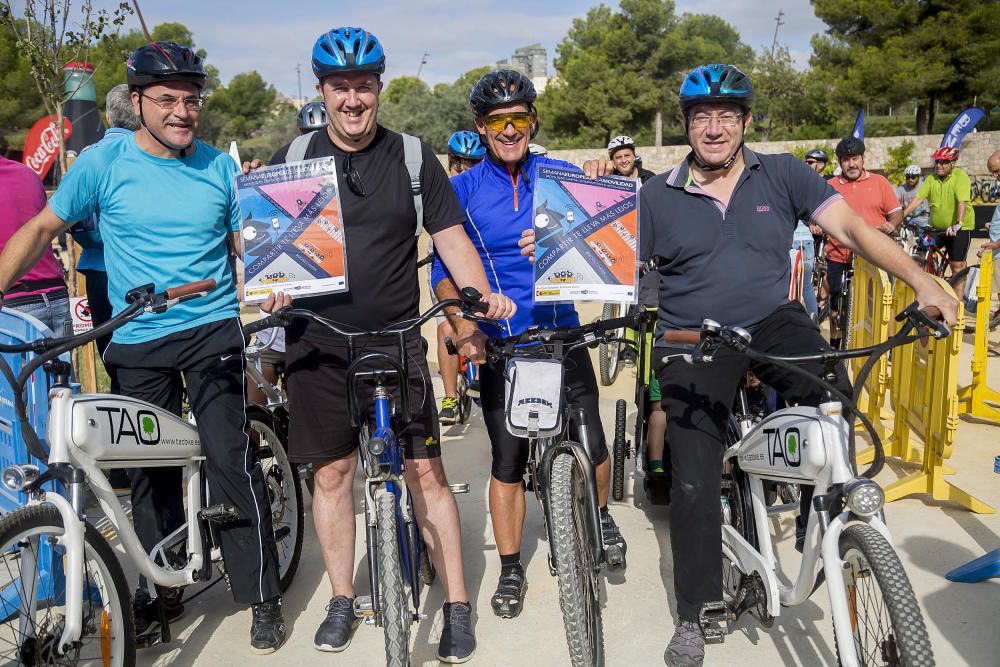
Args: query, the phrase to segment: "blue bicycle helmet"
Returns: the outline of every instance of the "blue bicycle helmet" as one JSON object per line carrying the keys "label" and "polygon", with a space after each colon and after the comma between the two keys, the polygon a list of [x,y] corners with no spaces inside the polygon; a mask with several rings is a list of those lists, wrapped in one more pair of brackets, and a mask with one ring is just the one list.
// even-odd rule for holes
{"label": "blue bicycle helmet", "polygon": [[749,77],[735,66],[722,64],[711,64],[698,67],[689,73],[682,82],[679,93],[679,104],[685,116],[690,108],[698,103],[724,101],[736,102],[746,110],[750,109],[754,98],[754,94]]}
{"label": "blue bicycle helmet", "polygon": [[329,31],[318,38],[312,50],[312,68],[316,77],[320,80],[331,74],[352,71],[366,71],[381,75],[385,70],[385,55],[381,44],[375,36],[364,29],[351,27],[340,27]]}
{"label": "blue bicycle helmet", "polygon": [[448,151],[450,155],[464,159],[479,161],[485,157],[486,153],[486,149],[482,144],[479,137],[476,133],[469,131],[458,131],[451,136],[448,143]]}

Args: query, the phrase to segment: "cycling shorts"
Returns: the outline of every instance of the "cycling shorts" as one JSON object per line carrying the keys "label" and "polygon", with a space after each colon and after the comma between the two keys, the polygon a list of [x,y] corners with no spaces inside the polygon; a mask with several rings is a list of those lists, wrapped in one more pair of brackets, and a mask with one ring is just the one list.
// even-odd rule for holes
{"label": "cycling shorts", "polygon": [[845,263],[827,260],[827,277],[829,289],[829,297],[832,310],[839,310],[839,306],[844,283],[845,274],[849,268],[849,263]]}
{"label": "cycling shorts", "polygon": [[[523,481],[529,454],[528,440],[513,435],[506,429],[504,365],[485,364],[480,367],[481,405],[488,434],[490,438],[492,454],[491,475],[500,482],[511,484]],[[595,466],[608,459],[608,451],[599,413],[599,391],[592,363],[588,351],[583,348],[572,351],[564,362],[564,398],[570,407],[570,413],[581,407],[588,417],[587,439],[592,448],[591,459]],[[575,423],[571,422],[569,436],[580,443]]]}
{"label": "cycling shorts", "polygon": [[[317,344],[311,341],[301,340],[288,345],[286,353],[286,380],[290,418],[288,455],[291,461],[299,463],[319,463],[346,458],[358,447],[359,433],[349,413],[346,370],[348,365],[347,350],[345,346]],[[407,459],[424,459],[440,457],[440,438],[437,414],[422,337],[408,338],[406,347],[409,374],[408,383],[412,421],[397,433]],[[360,404],[370,411],[372,407],[372,383],[363,380],[358,383]],[[396,344],[368,344],[358,350],[384,352],[394,357],[399,356]],[[393,395],[393,405],[398,410],[402,409],[398,382],[391,378],[388,383]]]}
{"label": "cycling shorts", "polygon": [[943,235],[940,240],[941,246],[946,250],[950,262],[963,262],[966,260],[969,248],[971,244],[972,230],[960,230],[953,236]]}

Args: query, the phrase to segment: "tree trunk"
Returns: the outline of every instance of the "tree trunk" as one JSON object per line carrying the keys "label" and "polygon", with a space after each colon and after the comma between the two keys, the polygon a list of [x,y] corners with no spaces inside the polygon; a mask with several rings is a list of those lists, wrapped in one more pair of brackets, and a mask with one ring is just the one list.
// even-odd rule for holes
{"label": "tree trunk", "polygon": [[918,102],[916,108],[916,116],[915,120],[916,126],[916,135],[923,135],[928,134],[927,123],[927,105],[923,102]]}
{"label": "tree trunk", "polygon": [[928,110],[928,120],[927,133],[929,134],[934,133],[934,126],[936,114],[937,100],[936,95],[931,95],[929,99]]}
{"label": "tree trunk", "polygon": [[658,147],[662,146],[663,123],[662,110],[657,109],[655,117],[655,133],[654,146]]}

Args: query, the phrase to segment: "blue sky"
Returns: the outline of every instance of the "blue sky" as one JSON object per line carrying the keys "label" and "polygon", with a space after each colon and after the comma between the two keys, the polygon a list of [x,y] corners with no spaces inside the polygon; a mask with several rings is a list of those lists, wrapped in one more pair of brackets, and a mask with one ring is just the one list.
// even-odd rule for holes
{"label": "blue sky", "polygon": [[[357,0],[351,2],[325,0],[139,0],[148,27],[171,20],[185,24],[193,33],[197,45],[208,52],[208,61],[219,69],[223,83],[238,73],[255,69],[281,92],[296,98],[298,91],[296,65],[301,63],[303,95],[309,96],[314,83],[309,66],[309,53],[317,36],[331,27],[350,24],[367,28],[379,37],[387,51],[387,77],[416,74],[424,51],[430,52],[420,76],[429,83],[451,82],[466,71],[508,57],[515,48],[539,41],[548,51],[550,63],[574,18],[584,16],[589,8],[601,3],[584,0]],[[789,48],[795,61],[804,66],[811,50],[809,39],[826,26],[815,16],[808,0],[676,0],[677,11],[719,14],[739,30],[744,41],[756,49],[771,44],[779,8],[785,12],[777,40]],[[95,7],[106,8],[118,5],[118,0],[94,0]],[[138,27],[138,18],[131,17],[127,26]]]}

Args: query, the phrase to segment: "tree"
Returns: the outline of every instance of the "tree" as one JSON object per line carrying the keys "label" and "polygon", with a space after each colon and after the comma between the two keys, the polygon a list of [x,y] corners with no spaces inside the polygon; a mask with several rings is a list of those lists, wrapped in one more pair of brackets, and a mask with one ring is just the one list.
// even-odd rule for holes
{"label": "tree", "polygon": [[[0,0],[0,21],[16,35],[16,47],[20,56],[28,61],[33,79],[47,113],[55,119],[55,128],[61,128],[63,124],[63,103],[76,92],[65,89],[63,68],[67,62],[87,61],[89,51],[95,42],[106,40],[121,26],[133,9],[124,1],[113,11],[101,10],[95,11],[91,0],[82,0],[77,11],[73,10],[70,0],[25,0],[23,21],[16,18],[10,0]],[[66,165],[64,132],[58,131],[60,173],[65,173]]]}
{"label": "tree", "polygon": [[205,118],[212,117],[210,124],[202,128],[202,139],[211,143],[221,140],[246,139],[255,135],[275,111],[275,105],[277,94],[273,86],[264,81],[260,74],[255,71],[235,75],[228,85],[216,88],[208,98],[203,113]]}
{"label": "tree", "polygon": [[19,146],[23,143],[28,129],[39,118],[45,114],[44,105],[31,73],[30,63],[20,55],[17,45],[17,33],[9,30],[0,30],[0,128],[5,128],[0,136],[0,154],[12,146]]}

